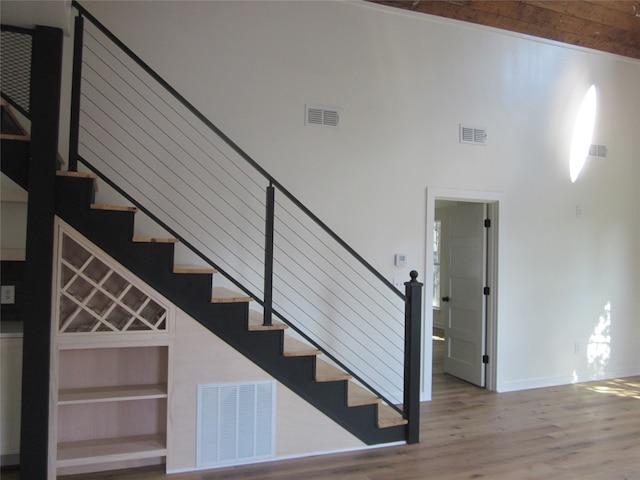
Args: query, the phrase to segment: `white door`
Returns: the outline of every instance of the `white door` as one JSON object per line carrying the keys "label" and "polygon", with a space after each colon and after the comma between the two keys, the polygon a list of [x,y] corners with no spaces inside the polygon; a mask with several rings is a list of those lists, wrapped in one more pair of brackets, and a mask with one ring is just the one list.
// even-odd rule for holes
{"label": "white door", "polygon": [[485,367],[484,360],[486,339],[486,297],[483,290],[486,285],[486,230],[484,223],[486,216],[486,205],[469,203],[462,206],[458,206],[447,209],[450,216],[445,234],[445,243],[448,278],[441,291],[442,295],[441,307],[445,315],[445,344],[444,367],[445,372],[481,387],[485,387]]}

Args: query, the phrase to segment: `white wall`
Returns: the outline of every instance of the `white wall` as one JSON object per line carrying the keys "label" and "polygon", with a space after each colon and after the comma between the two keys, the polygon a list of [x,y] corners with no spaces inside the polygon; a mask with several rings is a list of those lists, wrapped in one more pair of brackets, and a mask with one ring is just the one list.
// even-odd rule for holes
{"label": "white wall", "polygon": [[[359,2],[324,1],[88,2],[86,7],[357,250],[390,279],[416,268],[430,289],[430,272],[426,270],[426,188],[484,191],[501,197],[499,255],[497,388],[503,391],[640,373],[640,194],[637,187],[640,177],[640,62],[633,60]],[[609,146],[608,159],[591,159],[575,185],[569,181],[568,155],[574,118],[583,95],[593,82],[599,90],[598,117],[594,142]],[[303,126],[305,103],[341,108],[341,126],[335,129]],[[485,148],[458,143],[458,123],[487,127],[489,143]],[[393,253],[408,253],[407,269],[393,267]],[[425,342],[425,358],[431,358],[431,342]],[[423,398],[430,398],[428,378]],[[582,217],[576,218],[576,205],[582,208]]]}

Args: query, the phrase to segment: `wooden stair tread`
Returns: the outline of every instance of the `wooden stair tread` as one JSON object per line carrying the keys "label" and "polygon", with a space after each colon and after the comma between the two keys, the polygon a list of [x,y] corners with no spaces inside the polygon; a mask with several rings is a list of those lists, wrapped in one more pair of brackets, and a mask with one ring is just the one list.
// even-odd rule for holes
{"label": "wooden stair tread", "polygon": [[378,407],[378,428],[386,428],[395,426],[406,425],[408,422],[403,416],[394,409],[387,405],[381,404]]}
{"label": "wooden stair tread", "polygon": [[110,205],[106,204],[91,204],[91,209],[99,210],[116,211],[134,212],[135,214],[138,210],[137,207],[131,206]]}
{"label": "wooden stair tread", "polygon": [[261,313],[254,310],[249,310],[248,331],[263,331],[280,330],[284,330],[288,328],[286,324],[273,320],[271,326],[263,326],[263,316]]}
{"label": "wooden stair tread", "polygon": [[315,380],[318,382],[327,382],[348,380],[352,379],[352,376],[341,369],[319,359],[316,361]]}
{"label": "wooden stair tread", "polygon": [[179,243],[178,239],[172,238],[150,237],[133,237],[133,242],[138,243]]}
{"label": "wooden stair tread", "polygon": [[378,403],[378,404],[382,401],[378,397],[369,391],[358,385],[352,382],[348,382],[348,406],[350,407],[374,404]]}
{"label": "wooden stair tread", "polygon": [[28,141],[30,141],[30,137],[26,135],[13,134],[9,134],[3,133],[1,134],[0,135],[0,139],[5,140]]}
{"label": "wooden stair tread", "polygon": [[253,300],[252,298],[241,293],[236,292],[231,290],[224,287],[215,287],[212,292],[212,296],[211,303],[234,303],[249,302]]}
{"label": "wooden stair tread", "polygon": [[96,174],[89,172],[83,172],[63,171],[56,171],[56,175],[62,177],[84,178],[88,178],[96,180],[97,178]]}
{"label": "wooden stair tread", "polygon": [[283,352],[283,356],[287,357],[304,356],[314,356],[319,355],[323,352],[308,344],[293,338],[285,336],[284,341]]}
{"label": "wooden stair tread", "polygon": [[218,272],[215,268],[208,266],[203,266],[191,264],[179,264],[175,265],[174,264],[173,273],[180,273],[191,274],[189,273],[198,274],[214,274]]}

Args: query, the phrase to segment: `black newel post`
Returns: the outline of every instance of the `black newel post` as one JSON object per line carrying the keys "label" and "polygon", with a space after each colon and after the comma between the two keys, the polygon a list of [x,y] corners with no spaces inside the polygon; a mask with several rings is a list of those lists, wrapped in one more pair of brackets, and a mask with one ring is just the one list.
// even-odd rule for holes
{"label": "black newel post", "polygon": [[26,295],[29,299],[25,306],[23,328],[23,356],[21,418],[20,475],[24,480],[48,478],[50,339],[52,304],[54,246],[55,184],[61,81],[62,45],[62,29],[37,26],[33,37],[30,96],[31,128],[31,157],[29,161],[29,199],[27,213],[27,230],[25,275]]}
{"label": "black newel post", "polygon": [[79,132],[80,106],[81,82],[82,59],[83,51],[83,40],[84,20],[82,16],[77,16],[75,19],[73,61],[71,103],[70,118],[69,152],[68,171],[77,171]]}
{"label": "black newel post", "polygon": [[417,281],[418,273],[412,270],[410,274],[411,280],[405,283],[406,294],[405,315],[405,362],[404,385],[404,410],[408,420],[407,431],[407,444],[419,443],[420,416],[420,382],[421,332],[422,290],[423,284]]}
{"label": "black newel post", "polygon": [[271,183],[267,188],[266,193],[266,214],[265,237],[265,250],[264,273],[264,286],[263,325],[268,326],[272,326],[272,291],[273,269],[274,230],[275,193],[275,189]]}

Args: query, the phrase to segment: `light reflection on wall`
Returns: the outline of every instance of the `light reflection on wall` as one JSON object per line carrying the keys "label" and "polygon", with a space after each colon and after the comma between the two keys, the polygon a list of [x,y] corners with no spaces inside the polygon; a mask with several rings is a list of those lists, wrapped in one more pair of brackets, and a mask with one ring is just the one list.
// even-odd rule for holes
{"label": "light reflection on wall", "polygon": [[596,117],[596,90],[595,85],[591,85],[584,97],[577,115],[574,127],[570,153],[570,172],[571,182],[574,183],[577,179],[584,166],[592,140]]}
{"label": "light reflection on wall", "polygon": [[602,378],[605,372],[605,369],[609,362],[610,356],[610,347],[611,339],[610,335],[611,315],[611,302],[606,302],[603,313],[600,317],[598,323],[590,337],[587,349],[587,357],[590,374],[592,379]]}

